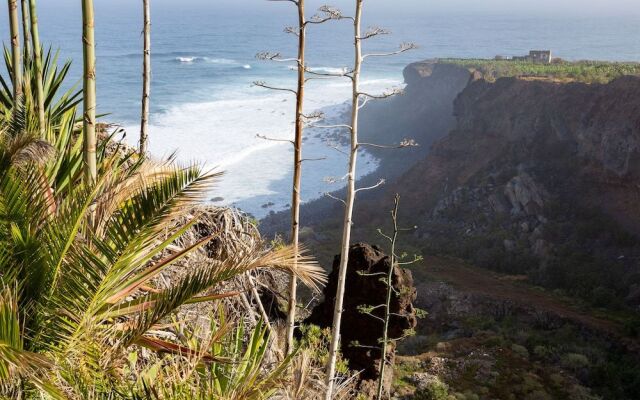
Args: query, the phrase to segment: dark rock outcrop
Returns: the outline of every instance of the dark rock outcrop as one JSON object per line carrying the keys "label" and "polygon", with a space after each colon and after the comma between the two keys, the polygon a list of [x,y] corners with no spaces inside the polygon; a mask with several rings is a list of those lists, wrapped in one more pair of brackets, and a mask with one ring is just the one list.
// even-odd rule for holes
{"label": "dark rock outcrop", "polygon": [[640,193],[640,77],[626,76],[605,84],[563,83],[548,79],[502,78],[494,82],[473,79],[454,101],[455,128],[446,136],[436,142],[426,157],[374,195],[360,198],[354,218],[357,222],[354,237],[358,240],[367,240],[366,232],[383,223],[384,216],[378,211],[390,208],[394,193],[401,193],[404,208],[412,211],[402,223],[419,226],[411,242],[429,253],[447,254],[464,258],[476,265],[512,274],[526,274],[534,284],[550,288],[558,288],[591,301],[600,307],[611,303],[613,299],[626,300],[628,305],[640,305],[632,292],[640,283],[637,261],[640,257],[640,205],[637,201]]}
{"label": "dark rock outcrop", "polygon": [[[375,383],[379,376],[379,363],[381,356],[381,351],[377,349],[383,328],[381,321],[359,311],[357,307],[365,305],[373,306],[384,304],[386,299],[386,285],[380,281],[381,275],[367,276],[362,274],[373,274],[388,273],[390,266],[390,259],[378,247],[360,243],[350,247],[341,333],[341,350],[344,358],[348,360],[350,369],[363,372],[359,375],[361,380],[360,387],[362,391],[375,394]],[[411,271],[395,267],[392,284],[400,295],[393,295],[390,310],[393,315],[390,320],[389,333],[391,338],[401,338],[405,331],[415,328],[417,322],[413,301],[417,298]],[[331,327],[333,319],[333,311],[338,278],[340,256],[336,256],[329,281],[323,292],[325,300],[314,309],[311,315],[305,322],[324,327]],[[387,360],[392,366],[395,358],[395,343],[388,346]],[[385,376],[386,387],[390,388],[392,375]],[[381,309],[373,313],[379,317],[384,315]],[[365,348],[352,345],[356,342]],[[376,349],[368,348],[375,345]]]}

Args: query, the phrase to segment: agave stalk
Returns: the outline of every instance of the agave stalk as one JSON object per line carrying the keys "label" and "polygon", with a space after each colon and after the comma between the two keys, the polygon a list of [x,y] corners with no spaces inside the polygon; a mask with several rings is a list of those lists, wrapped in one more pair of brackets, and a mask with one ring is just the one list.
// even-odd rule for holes
{"label": "agave stalk", "polygon": [[33,38],[33,51],[36,73],[36,95],[39,126],[41,137],[44,138],[46,130],[45,101],[43,69],[42,50],[39,34],[36,0],[29,0],[31,27],[31,34]]}
{"label": "agave stalk", "polygon": [[94,9],[93,0],[82,0],[83,36],[83,91],[84,95],[83,108],[83,131],[84,135],[83,148],[83,156],[85,167],[85,177],[88,182],[95,183],[97,179],[97,170],[96,147],[97,143],[96,134],[96,69],[94,19]]}
{"label": "agave stalk", "polygon": [[148,133],[149,106],[151,83],[151,35],[150,31],[151,27],[150,12],[150,7],[149,0],[143,0],[144,25],[143,29],[144,35],[143,76],[142,110],[141,115],[141,125],[139,151],[142,156],[147,152]]}
{"label": "agave stalk", "polygon": [[387,346],[390,342],[388,333],[389,327],[389,323],[391,315],[390,311],[393,288],[393,282],[392,281],[397,259],[395,252],[396,244],[399,232],[398,223],[398,213],[400,196],[396,194],[394,201],[394,207],[391,214],[393,225],[393,233],[390,239],[391,246],[390,259],[390,267],[386,279],[387,291],[386,295],[385,310],[383,326],[383,335],[381,341],[380,375],[378,380],[377,389],[377,399],[382,400],[384,384],[384,376],[387,364],[386,358],[387,350]]}
{"label": "agave stalk", "polygon": [[[295,134],[294,143],[294,172],[293,176],[291,234],[292,246],[297,253],[299,246],[299,240],[301,191],[302,143],[304,127],[303,115],[303,111],[305,84],[305,67],[306,31],[305,6],[305,0],[298,0],[297,4],[298,12],[299,30],[298,39],[298,52],[297,65],[298,77],[296,97]],[[287,322],[287,354],[291,354],[293,350],[293,338],[294,334],[297,302],[297,278],[291,274],[289,289],[289,298]]]}
{"label": "agave stalk", "polygon": [[30,32],[29,11],[29,7],[28,0],[21,0],[22,22],[23,33],[24,55],[25,59],[29,59],[31,54],[30,41],[31,43]]}
{"label": "agave stalk", "polygon": [[13,88],[14,104],[17,104],[19,99],[23,94],[23,79],[20,49],[20,32],[17,0],[8,0],[8,11],[10,32],[11,44],[12,68],[13,82]]}
{"label": "agave stalk", "polygon": [[354,65],[352,77],[352,109],[350,129],[350,144],[347,191],[343,223],[343,232],[341,246],[341,254],[332,328],[332,334],[326,371],[326,387],[325,400],[332,399],[336,366],[337,355],[339,348],[341,323],[347,267],[349,258],[353,209],[356,195],[355,180],[358,149],[358,126],[360,103],[360,93],[359,88],[361,68],[363,60],[362,53],[362,45],[361,24],[363,4],[363,0],[356,0],[356,11],[353,19],[354,33]]}

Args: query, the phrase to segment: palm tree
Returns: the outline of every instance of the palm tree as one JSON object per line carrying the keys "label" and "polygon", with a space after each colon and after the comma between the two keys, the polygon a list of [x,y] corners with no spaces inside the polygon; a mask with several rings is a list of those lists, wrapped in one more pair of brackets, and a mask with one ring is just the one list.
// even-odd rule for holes
{"label": "palm tree", "polygon": [[83,122],[84,144],[84,152],[85,174],[87,182],[95,183],[97,179],[96,145],[97,145],[96,130],[96,62],[95,52],[94,9],[93,0],[82,0],[83,36],[83,87],[84,95]]}
{"label": "palm tree", "polygon": [[29,0],[30,9],[31,31],[33,39],[33,52],[35,67],[36,95],[39,128],[40,128],[41,137],[45,137],[46,126],[45,107],[45,100],[43,68],[42,49],[39,34],[36,0]]}
{"label": "palm tree", "polygon": [[[177,347],[147,333],[182,304],[201,302],[234,294],[200,294],[222,282],[252,271],[267,268],[279,268],[294,275],[312,287],[324,279],[321,269],[308,258],[296,256],[290,246],[270,252],[257,245],[232,252],[211,262],[192,265],[186,273],[166,287],[155,286],[154,280],[172,265],[218,237],[216,232],[182,248],[176,247],[175,242],[198,223],[198,216],[183,218],[206,194],[219,175],[205,172],[195,165],[177,167],[170,163],[138,162],[127,168],[131,160],[116,153],[102,160],[100,179],[94,184],[78,179],[77,184],[53,194],[56,207],[51,208],[40,182],[50,180],[48,165],[56,163],[56,159],[46,157],[46,146],[33,136],[21,137],[23,130],[6,127],[0,131],[0,161],[5,165],[0,170],[0,288],[7,288],[0,299],[0,351],[9,354],[0,358],[0,376],[27,379],[40,390],[52,394],[58,389],[73,390],[107,384],[113,365],[110,360],[122,359],[131,345],[139,345],[162,351]],[[21,332],[18,338],[3,335],[8,331]],[[51,365],[59,366],[55,375],[50,372]],[[15,329],[4,328],[18,323]]]}
{"label": "palm tree", "polygon": [[8,9],[11,45],[12,66],[13,90],[14,101],[17,103],[19,98],[22,97],[23,91],[23,84],[22,67],[20,51],[20,32],[17,0],[8,0]]}
{"label": "palm tree", "polygon": [[142,156],[147,152],[148,133],[149,105],[149,101],[151,85],[151,50],[150,48],[151,44],[150,27],[151,29],[150,12],[150,7],[149,0],[143,0],[144,26],[143,30],[144,34],[143,76],[142,110],[141,117],[141,125],[139,151]]}

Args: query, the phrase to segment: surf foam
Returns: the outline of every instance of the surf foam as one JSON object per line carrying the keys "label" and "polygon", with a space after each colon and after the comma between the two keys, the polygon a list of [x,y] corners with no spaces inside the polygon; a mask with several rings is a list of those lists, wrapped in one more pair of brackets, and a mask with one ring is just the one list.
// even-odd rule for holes
{"label": "surf foam", "polygon": [[[207,166],[226,171],[225,176],[211,196],[224,198],[224,204],[235,204],[260,218],[272,210],[276,211],[289,206],[292,166],[292,148],[290,143],[260,139],[256,135],[263,135],[276,140],[289,140],[293,139],[295,98],[284,92],[271,92],[259,88],[224,86],[211,87],[212,101],[173,105],[164,112],[152,115],[150,128],[150,151],[155,155],[168,154],[178,149],[178,160],[205,162]],[[312,200],[329,191],[338,190],[343,182],[330,185],[325,177],[343,177],[347,166],[347,157],[329,147],[322,137],[324,131],[317,129],[307,129],[304,150],[305,158],[324,159],[304,164],[303,201]],[[311,81],[307,89],[306,114],[321,109],[325,112],[327,121],[337,122],[348,110],[351,87],[348,80],[335,81]],[[368,92],[375,92],[397,85],[398,81],[386,79],[363,80],[362,87]],[[377,167],[377,161],[363,152],[359,170],[361,175],[371,172]],[[135,143],[138,127],[128,127],[131,143]],[[288,86],[295,82],[284,80],[273,84],[281,86]],[[274,206],[262,207],[273,202]]]}

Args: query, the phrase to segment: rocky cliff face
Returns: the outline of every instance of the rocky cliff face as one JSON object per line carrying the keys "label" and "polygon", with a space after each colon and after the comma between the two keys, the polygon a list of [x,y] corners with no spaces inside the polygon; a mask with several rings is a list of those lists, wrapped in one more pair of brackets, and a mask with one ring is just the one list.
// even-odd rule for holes
{"label": "rocky cliff face", "polygon": [[[640,307],[640,248],[637,236],[640,230],[640,77],[623,77],[606,84],[563,83],[547,79],[504,78],[491,82],[459,66],[426,62],[411,65],[405,69],[406,95],[369,105],[363,114],[362,133],[366,142],[393,143],[405,137],[416,139],[421,145],[420,149],[380,151],[376,154],[383,159],[381,168],[363,187],[382,176],[389,179],[384,188],[359,194],[355,215],[354,240],[373,242],[379,240],[375,229],[385,226],[394,193],[402,195],[401,215],[406,215],[406,223],[420,227],[407,244],[428,254],[445,253],[466,259],[477,265],[512,274],[526,275],[533,283],[579,295],[598,305],[625,304]],[[303,224],[307,226],[305,240],[325,261],[338,248],[341,205],[325,198],[303,209]],[[278,231],[278,222],[287,221],[288,215],[275,215],[261,225],[268,234]]]}
{"label": "rocky cliff face", "polygon": [[[481,79],[471,82],[454,101],[455,128],[445,137],[434,144],[430,153],[385,190],[387,198],[396,191],[402,195],[405,210],[420,227],[414,241],[432,251],[449,253],[470,259],[477,264],[511,273],[527,273],[536,283],[570,290],[584,296],[593,296],[594,290],[605,304],[614,297],[625,297],[628,302],[637,304],[640,279],[637,263],[640,252],[636,238],[640,225],[640,189],[640,77],[624,77],[607,84],[562,84],[549,81],[506,78],[490,83]],[[360,205],[360,220],[374,220],[367,210],[385,209],[375,205],[376,199],[365,199],[371,203]]]}
{"label": "rocky cliff face", "polygon": [[360,127],[361,140],[372,143],[385,144],[398,143],[404,139],[413,139],[419,144],[418,148],[403,149],[402,151],[366,149],[381,158],[385,178],[389,178],[405,171],[427,154],[432,144],[447,134],[455,125],[453,110],[454,100],[475,77],[467,69],[453,65],[447,65],[431,62],[410,64],[404,71],[406,87],[403,95],[382,101],[372,102],[363,110]]}

